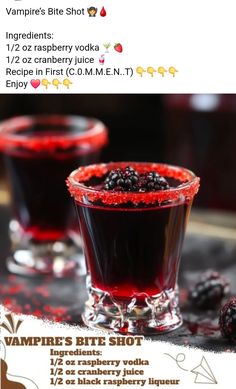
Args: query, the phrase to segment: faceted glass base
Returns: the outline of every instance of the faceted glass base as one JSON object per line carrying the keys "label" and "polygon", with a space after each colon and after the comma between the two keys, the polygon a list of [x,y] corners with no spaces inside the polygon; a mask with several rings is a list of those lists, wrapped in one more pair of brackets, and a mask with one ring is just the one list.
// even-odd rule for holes
{"label": "faceted glass base", "polygon": [[178,305],[178,290],[163,291],[160,295],[150,296],[143,293],[134,295],[129,299],[119,299],[106,292],[92,288],[90,288],[89,295],[89,299],[86,304],[85,311],[83,315],[83,319],[86,325],[93,328],[107,330],[124,334],[154,335],[174,330],[182,324],[182,319]]}
{"label": "faceted glass base", "polygon": [[9,271],[17,274],[30,276],[47,275],[51,275],[55,277],[70,277],[76,275],[85,275],[86,272],[83,254],[78,248],[73,245],[68,245],[63,242],[56,242],[52,243],[30,244],[28,248],[24,247],[15,249],[7,259],[7,266]]}

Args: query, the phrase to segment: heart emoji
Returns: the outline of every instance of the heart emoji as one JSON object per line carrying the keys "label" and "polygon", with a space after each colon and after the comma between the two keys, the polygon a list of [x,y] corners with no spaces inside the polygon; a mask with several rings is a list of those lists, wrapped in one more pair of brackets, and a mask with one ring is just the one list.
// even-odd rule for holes
{"label": "heart emoji", "polygon": [[32,79],[30,82],[30,83],[34,89],[37,89],[40,85],[40,80],[38,79]]}
{"label": "heart emoji", "polygon": [[114,48],[118,53],[122,53],[123,49],[122,45],[120,43],[116,43],[114,46]]}

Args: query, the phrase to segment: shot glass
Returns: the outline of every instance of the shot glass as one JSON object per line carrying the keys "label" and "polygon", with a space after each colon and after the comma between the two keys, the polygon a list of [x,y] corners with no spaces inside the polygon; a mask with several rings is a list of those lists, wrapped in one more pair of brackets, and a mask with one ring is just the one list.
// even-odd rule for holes
{"label": "shot glass", "polygon": [[10,235],[12,243],[12,252],[7,261],[7,266],[11,272],[26,275],[50,274],[61,277],[82,271],[80,249],[75,243],[71,236],[79,237],[79,230],[75,222],[76,218],[70,197],[65,187],[65,180],[71,170],[85,164],[98,162],[101,150],[107,142],[107,130],[104,124],[96,119],[74,116],[26,116],[13,118],[0,123],[0,149],[3,154],[9,181],[11,196],[12,219],[10,223]]}
{"label": "shot glass", "polygon": [[[88,271],[88,288],[89,298],[86,304],[82,320],[90,327],[106,329],[124,334],[128,333],[148,335],[160,333],[175,329],[181,325],[182,319],[178,303],[178,286],[177,282],[180,259],[185,230],[193,199],[199,188],[199,178],[185,168],[155,163],[145,163],[119,162],[86,166],[73,171],[68,178],[67,183],[70,193],[74,197],[78,213],[81,233],[83,238],[86,263]],[[123,169],[128,166],[132,167],[139,174],[147,174],[154,171],[165,178],[170,185],[170,189],[146,192],[138,191],[134,192],[117,188],[113,190],[104,190],[104,183],[110,172],[116,173],[117,169]]]}

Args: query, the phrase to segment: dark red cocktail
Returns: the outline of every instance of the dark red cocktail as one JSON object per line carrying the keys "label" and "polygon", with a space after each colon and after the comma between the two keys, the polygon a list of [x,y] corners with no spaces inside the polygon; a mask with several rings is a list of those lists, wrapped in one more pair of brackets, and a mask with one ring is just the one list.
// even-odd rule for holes
{"label": "dark red cocktail", "polygon": [[[193,199],[199,187],[199,179],[191,172],[186,169],[167,165],[147,163],[111,163],[84,167],[73,172],[68,179],[69,190],[75,199],[79,217],[81,233],[84,243],[85,256],[91,284],[89,288],[90,297],[87,303],[84,318],[85,322],[90,326],[106,328],[123,333],[137,333],[150,334],[170,330],[179,326],[182,321],[178,306],[177,279],[182,246],[185,230]],[[154,181],[160,182],[159,187]],[[126,174],[130,174],[127,181]]]}
{"label": "dark red cocktail", "polygon": [[71,232],[75,231],[74,215],[73,208],[65,186],[65,180],[71,170],[79,166],[98,161],[101,149],[107,143],[107,132],[104,125],[97,120],[80,117],[48,116],[40,116],[38,117],[21,117],[2,122],[0,126],[0,147],[3,152],[11,188],[13,217],[14,221],[10,224],[16,231],[12,235],[16,244],[13,255],[8,261],[9,270],[26,274],[51,273],[61,276],[74,271],[77,266],[75,247],[71,239]]}

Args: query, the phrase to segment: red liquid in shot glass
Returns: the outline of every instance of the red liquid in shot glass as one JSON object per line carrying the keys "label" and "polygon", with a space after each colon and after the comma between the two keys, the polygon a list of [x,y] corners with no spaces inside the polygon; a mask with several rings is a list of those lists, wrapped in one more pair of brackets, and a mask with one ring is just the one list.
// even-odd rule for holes
{"label": "red liquid in shot glass", "polygon": [[125,298],[129,299],[136,294],[153,296],[160,293],[164,290],[170,290],[175,288],[177,277],[182,246],[187,219],[191,208],[191,202],[183,202],[175,205],[125,209],[108,207],[104,209],[96,205],[92,206],[77,204],[81,230],[85,246],[85,255],[87,259],[88,267],[91,274],[92,284],[95,288],[105,291],[111,292],[114,297]]}
{"label": "red liquid in shot glass", "polygon": [[12,152],[5,155],[5,161],[10,179],[13,207],[13,216],[19,223],[24,233],[27,233],[32,239],[44,241],[54,241],[64,239],[74,224],[74,210],[72,206],[70,197],[65,186],[65,180],[71,170],[88,163],[94,162],[99,159],[99,152],[89,152],[84,155],[70,151],[63,153],[37,153],[33,151],[20,151]]}

